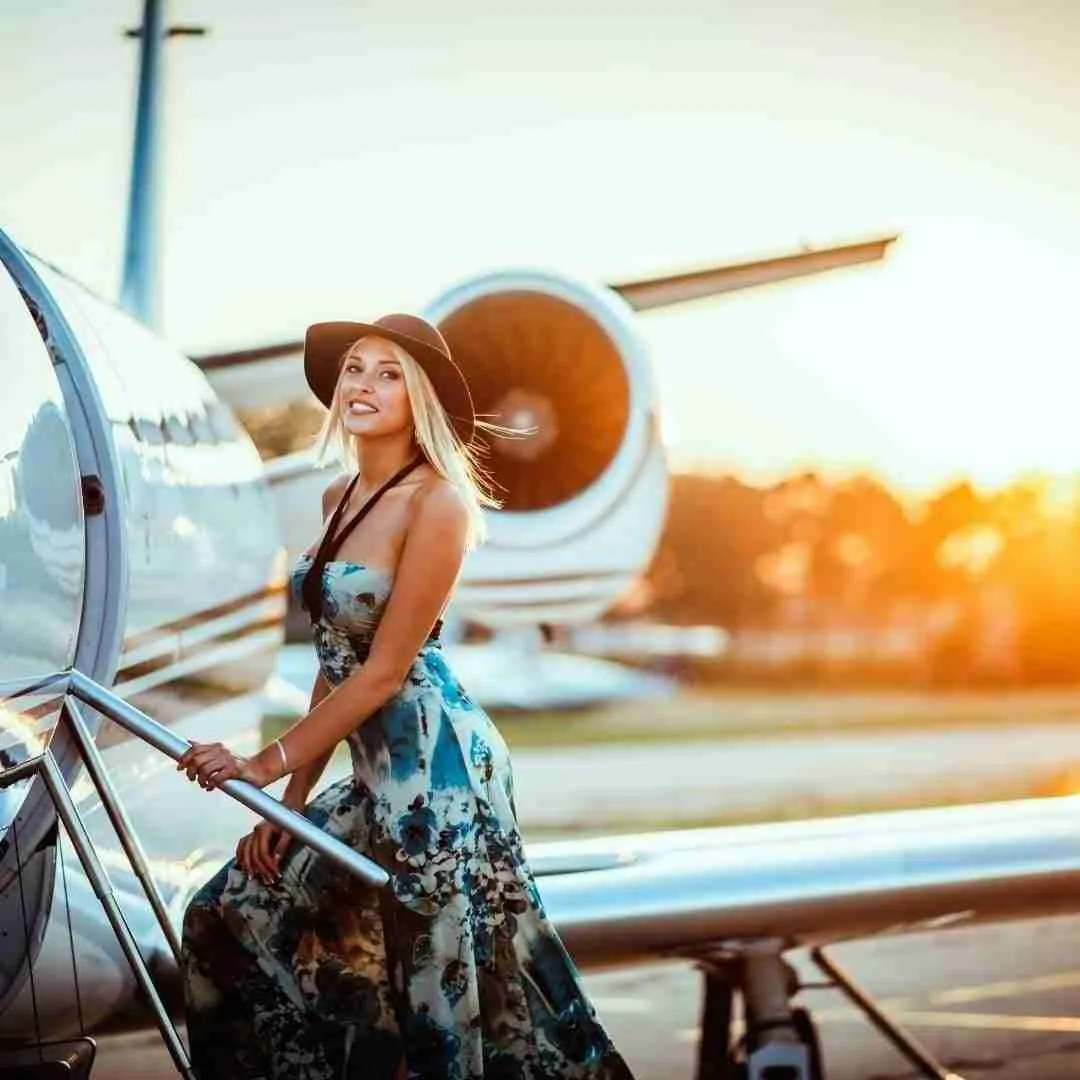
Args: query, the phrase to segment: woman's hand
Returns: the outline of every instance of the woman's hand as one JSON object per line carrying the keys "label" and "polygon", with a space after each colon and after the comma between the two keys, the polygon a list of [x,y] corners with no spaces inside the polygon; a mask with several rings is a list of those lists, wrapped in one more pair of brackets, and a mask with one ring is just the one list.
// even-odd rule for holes
{"label": "woman's hand", "polygon": [[[245,872],[259,876],[264,882],[275,881],[280,877],[280,862],[293,838],[287,831],[272,823],[264,821],[256,825],[253,830],[239,841],[236,850],[236,863]],[[305,800],[299,796],[286,793],[281,800],[283,804],[300,813],[304,810]]]}
{"label": "woman's hand", "polygon": [[270,782],[271,777],[262,773],[256,763],[256,759],[235,754],[219,742],[201,743],[193,740],[189,749],[178,759],[177,770],[185,770],[189,779],[198,782],[205,790],[212,790],[226,780],[233,778],[246,780],[261,788]]}
{"label": "woman's hand", "polygon": [[256,825],[253,830],[239,841],[236,850],[236,864],[243,870],[258,877],[265,883],[277,881],[280,875],[280,862],[292,839],[290,834],[275,824],[264,821]]}

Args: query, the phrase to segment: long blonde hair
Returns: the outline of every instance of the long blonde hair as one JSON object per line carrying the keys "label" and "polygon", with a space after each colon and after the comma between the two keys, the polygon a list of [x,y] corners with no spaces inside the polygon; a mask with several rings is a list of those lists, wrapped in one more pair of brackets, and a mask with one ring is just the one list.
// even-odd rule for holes
{"label": "long blonde hair", "polygon": [[[415,441],[435,472],[453,485],[463,499],[468,513],[466,551],[481,544],[487,535],[487,524],[482,507],[498,508],[502,502],[493,494],[493,481],[481,458],[490,451],[475,438],[467,446],[457,437],[427,374],[406,349],[389,339],[378,338],[389,346],[402,371],[413,420]],[[361,457],[356,437],[348,435],[343,424],[339,390],[346,359],[353,355],[358,345],[379,335],[368,335],[352,343],[342,355],[338,368],[338,377],[329,409],[314,440],[318,464],[331,460],[352,471],[360,469]],[[500,436],[521,436],[523,432],[477,419],[475,428]]]}

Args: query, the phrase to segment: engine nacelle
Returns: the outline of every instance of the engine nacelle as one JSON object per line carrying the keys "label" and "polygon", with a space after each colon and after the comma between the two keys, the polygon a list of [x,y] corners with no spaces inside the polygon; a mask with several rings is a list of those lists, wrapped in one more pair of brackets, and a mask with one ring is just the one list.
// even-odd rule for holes
{"label": "engine nacelle", "polygon": [[489,450],[486,460],[504,507],[490,516],[490,540],[468,559],[455,605],[459,614],[489,625],[577,622],[598,616],[634,581],[650,560],[661,531],[667,498],[667,472],[657,428],[655,387],[644,345],[634,326],[634,313],[617,294],[538,271],[504,271],[481,276],[454,287],[428,306],[424,315],[439,325],[468,381],[480,417],[533,433],[514,439],[482,437]]}

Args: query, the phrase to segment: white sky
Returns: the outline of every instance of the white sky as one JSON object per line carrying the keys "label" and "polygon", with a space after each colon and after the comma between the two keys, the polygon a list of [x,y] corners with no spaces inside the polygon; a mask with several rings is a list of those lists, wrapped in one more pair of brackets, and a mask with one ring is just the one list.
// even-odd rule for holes
{"label": "white sky", "polygon": [[[372,2],[269,5],[251,0],[176,0],[172,20],[210,23],[212,36],[170,43],[165,206],[166,332],[191,351],[295,337],[316,317],[364,317],[421,304],[465,275],[502,266],[538,265],[598,283],[898,231],[904,236],[887,265],[724,298],[639,318],[657,369],[665,434],[674,463],[734,467],[753,476],[808,463],[838,469],[868,465],[898,483],[921,488],[965,472],[990,485],[1031,469],[1080,474],[1075,283],[1080,282],[1080,5],[1062,0],[815,0],[814,4],[742,0],[665,0],[661,3]],[[116,294],[134,93],[135,47],[119,30],[138,21],[138,0],[53,0],[0,7],[0,116],[6,149],[0,191],[0,228],[104,293]]]}

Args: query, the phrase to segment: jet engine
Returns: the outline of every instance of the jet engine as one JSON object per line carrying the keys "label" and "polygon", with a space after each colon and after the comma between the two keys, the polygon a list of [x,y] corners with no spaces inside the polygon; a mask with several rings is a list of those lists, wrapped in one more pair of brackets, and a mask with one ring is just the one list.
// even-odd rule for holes
{"label": "jet engine", "polygon": [[649,362],[630,307],[616,293],[537,271],[503,271],[471,279],[440,295],[423,313],[444,332],[457,363],[465,372],[479,417],[522,433],[509,437],[480,432],[484,463],[502,507],[489,516],[489,541],[468,558],[454,606],[461,615],[489,626],[577,622],[598,616],[624,592],[648,564],[662,528],[667,496],[667,471],[657,429],[655,389]]}

